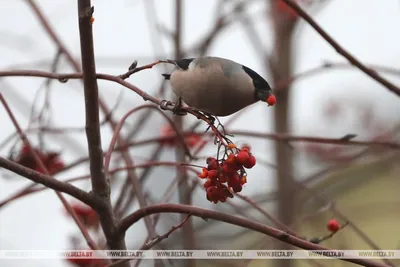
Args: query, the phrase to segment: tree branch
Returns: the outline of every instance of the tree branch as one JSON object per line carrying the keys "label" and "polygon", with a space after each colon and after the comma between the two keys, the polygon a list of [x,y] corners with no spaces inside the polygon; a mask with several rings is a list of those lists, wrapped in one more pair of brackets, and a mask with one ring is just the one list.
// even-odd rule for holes
{"label": "tree branch", "polygon": [[[187,205],[177,204],[157,204],[138,210],[122,220],[119,231],[124,232],[131,226],[144,217],[147,216],[158,213],[177,213],[186,214],[206,219],[212,219],[243,227],[257,232],[262,233],[281,241],[306,250],[319,250],[336,251],[312,243],[294,236],[288,234],[284,232],[257,222],[251,221],[247,219],[225,213],[196,207]],[[365,259],[339,259],[341,260],[354,263],[359,265],[371,267],[390,267],[382,263]]]}
{"label": "tree branch", "polygon": [[[78,11],[80,40],[82,63],[84,88],[86,120],[86,131],[90,162],[90,170],[93,194],[99,198],[102,203],[102,207],[97,209],[103,231],[110,249],[117,250],[126,250],[124,238],[124,234],[117,233],[117,226],[111,203],[110,194],[110,188],[109,181],[104,173],[103,158],[103,153],[101,145],[100,123],[99,114],[99,98],[94,55],[92,25],[91,21],[93,10],[90,0],[78,0]],[[129,264],[124,263],[120,265],[129,267]]]}
{"label": "tree branch", "polygon": [[360,69],[360,70],[398,96],[400,96],[400,88],[395,85],[384,78],[375,71],[369,68],[363,64],[351,54],[348,52],[338,43],[325,31],[297,4],[291,0],[281,0],[289,6],[295,10],[299,16],[300,16],[313,28],[341,55],[347,59],[350,63]]}
{"label": "tree branch", "polygon": [[[175,0],[175,23],[174,46],[174,53],[175,59],[179,59],[183,57],[182,48],[182,29],[183,25],[182,20],[183,0]],[[191,205],[192,201],[191,191],[188,182],[188,176],[185,168],[179,167],[177,169],[177,177],[178,181],[177,186],[178,191],[179,203],[189,205]],[[193,226],[191,218],[182,228],[181,237],[181,246],[185,249],[191,250],[195,249],[195,239]],[[185,147],[177,143],[175,151],[176,160],[179,162],[185,162]],[[176,127],[179,132],[183,132],[184,120],[184,116],[175,116],[174,120]],[[190,260],[185,260],[182,264],[189,267],[196,267],[196,262],[192,259],[188,259]],[[182,215],[181,219],[184,220],[185,219],[185,215]]]}
{"label": "tree branch", "polygon": [[68,194],[76,198],[86,204],[92,207],[98,206],[98,203],[91,195],[84,191],[68,183],[60,181],[48,175],[37,172],[29,168],[23,166],[10,160],[0,157],[0,167],[4,168],[15,173],[20,175],[32,181],[43,185],[48,188],[54,189],[54,190]]}
{"label": "tree branch", "polygon": [[[45,165],[43,161],[39,156],[37,152],[33,149],[30,143],[12,112],[6,101],[0,92],[0,101],[3,105],[17,131],[18,134],[24,145],[30,148],[30,153],[36,163],[45,174],[51,177],[48,169]],[[81,220],[78,216],[75,211],[61,193],[57,191],[54,191],[66,209],[72,217],[85,239],[89,247],[93,249],[97,249],[97,245],[90,236],[87,230]],[[98,205],[98,203],[95,204]]]}

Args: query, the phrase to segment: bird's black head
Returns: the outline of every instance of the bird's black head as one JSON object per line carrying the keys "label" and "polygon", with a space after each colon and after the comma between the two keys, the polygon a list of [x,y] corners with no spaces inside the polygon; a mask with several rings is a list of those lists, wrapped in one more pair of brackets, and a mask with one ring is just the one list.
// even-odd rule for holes
{"label": "bird's black head", "polygon": [[266,102],[270,105],[274,105],[276,101],[275,97],[272,93],[272,90],[270,86],[267,81],[263,78],[256,72],[249,68],[245,66],[243,66],[244,71],[250,76],[253,82],[254,88],[255,89],[254,96],[256,100],[260,100],[261,101]]}

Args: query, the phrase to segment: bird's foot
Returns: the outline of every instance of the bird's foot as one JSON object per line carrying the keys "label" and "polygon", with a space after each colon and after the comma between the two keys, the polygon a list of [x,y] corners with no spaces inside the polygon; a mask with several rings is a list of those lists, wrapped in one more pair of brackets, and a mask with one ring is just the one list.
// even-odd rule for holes
{"label": "bird's foot", "polygon": [[[221,135],[222,133],[223,138],[224,138],[227,140],[226,136],[234,136],[227,133],[224,126],[221,122],[217,116],[207,112],[201,110],[195,109],[194,110],[200,113],[209,121],[209,125],[206,130],[205,132],[206,132],[213,126],[215,126],[218,130],[219,126],[222,130]],[[217,125],[216,123],[217,121]]]}
{"label": "bird's foot", "polygon": [[169,106],[174,106],[176,105],[172,102],[167,100],[162,100],[159,105],[162,110],[170,110]]}
{"label": "bird's foot", "polygon": [[193,108],[191,109],[196,112],[197,112],[202,115],[208,120],[209,120],[210,124],[213,125],[214,125],[216,120],[217,120],[216,116],[212,114],[199,109]]}
{"label": "bird's foot", "polygon": [[[176,104],[170,101],[166,100],[162,100],[159,106],[160,106],[161,109],[166,110],[172,110],[173,113],[173,114],[181,116],[183,116],[187,114],[187,112],[183,109],[182,102],[181,98],[179,98],[177,103]],[[172,106],[172,109],[171,108]]]}
{"label": "bird's foot", "polygon": [[178,101],[175,105],[173,109],[173,114],[181,116],[187,115],[187,113],[183,108],[182,102],[182,98],[180,97],[179,96]]}
{"label": "bird's foot", "polygon": [[193,110],[196,114],[197,112],[197,118],[202,120],[206,122],[208,125],[207,129],[204,131],[207,132],[209,131],[211,127],[215,125],[215,121],[219,119],[216,116],[204,111],[194,108],[192,108],[192,112]]}
{"label": "bird's foot", "polygon": [[213,126],[214,125],[216,120],[218,119],[213,115],[209,113],[205,113],[203,112],[204,114],[210,122]]}

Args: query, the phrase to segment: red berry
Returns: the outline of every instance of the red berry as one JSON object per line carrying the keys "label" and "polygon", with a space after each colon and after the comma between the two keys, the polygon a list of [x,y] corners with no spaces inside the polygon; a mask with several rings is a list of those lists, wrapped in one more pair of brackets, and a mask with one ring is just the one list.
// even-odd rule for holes
{"label": "red berry", "polygon": [[340,225],[338,221],[335,219],[331,219],[330,221],[329,219],[327,226],[328,230],[332,232],[336,232],[340,229]]}
{"label": "red berry", "polygon": [[235,172],[243,169],[243,165],[242,165],[238,163],[236,163],[233,167],[233,168],[235,171]]}
{"label": "red berry", "polygon": [[250,150],[251,150],[249,145],[245,144],[244,146],[243,144],[241,151],[246,151],[250,152]]}
{"label": "red berry", "polygon": [[240,185],[240,179],[238,175],[236,173],[234,176],[230,177],[229,181],[228,182],[228,186],[232,187],[238,185]]}
{"label": "red berry", "polygon": [[227,164],[232,165],[236,164],[236,159],[234,154],[230,154],[226,160],[225,161]]}
{"label": "red berry", "polygon": [[247,183],[247,177],[246,176],[242,176],[244,177],[240,178],[240,185],[243,185]]}
{"label": "red berry", "polygon": [[241,192],[242,190],[242,186],[239,184],[237,184],[233,186],[232,189],[235,193]]}
{"label": "red berry", "polygon": [[215,181],[211,180],[207,180],[204,184],[204,188],[209,188],[207,187],[214,186],[215,185]]}
{"label": "red berry", "polygon": [[216,180],[218,176],[218,171],[214,169],[210,170],[208,172],[208,178],[212,180]]}
{"label": "red berry", "polygon": [[254,167],[256,163],[256,161],[255,157],[251,155],[248,161],[244,164],[243,165],[245,168],[250,169]]}
{"label": "red berry", "polygon": [[217,203],[218,201],[219,196],[218,195],[218,189],[215,187],[208,187],[206,191],[206,195],[208,200],[212,202]]}
{"label": "red berry", "polygon": [[219,178],[219,182],[221,183],[225,183],[228,182],[228,176],[225,174],[221,173]]}
{"label": "red berry", "polygon": [[227,198],[227,196],[224,192],[223,190],[224,189],[220,190],[218,196],[218,200],[222,202],[226,202]]}
{"label": "red berry", "polygon": [[235,171],[232,167],[225,162],[222,164],[222,165],[221,169],[222,173],[227,174]]}
{"label": "red berry", "polygon": [[208,170],[216,170],[218,167],[218,162],[215,158],[211,157],[207,158],[206,162],[208,166]]}
{"label": "red berry", "polygon": [[248,162],[250,158],[250,154],[246,151],[241,150],[243,151],[239,152],[236,156],[236,160],[239,164],[244,165]]}
{"label": "red berry", "polygon": [[209,177],[208,176],[208,170],[205,168],[203,168],[202,171],[202,173],[198,174],[198,177],[202,179]]}
{"label": "red berry", "polygon": [[221,196],[219,200],[220,201],[223,203],[226,202],[227,198],[226,196]]}

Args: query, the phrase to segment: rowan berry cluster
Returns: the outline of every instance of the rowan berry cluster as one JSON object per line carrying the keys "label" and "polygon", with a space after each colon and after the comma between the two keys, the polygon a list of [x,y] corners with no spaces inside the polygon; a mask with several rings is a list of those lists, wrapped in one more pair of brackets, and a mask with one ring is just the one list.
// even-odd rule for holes
{"label": "rowan berry cluster", "polygon": [[[71,207],[75,212],[85,226],[89,228],[95,228],[99,226],[99,218],[95,210],[85,204],[78,202],[76,203],[71,204]],[[71,214],[67,213],[68,217]]]}
{"label": "rowan berry cluster", "polygon": [[36,153],[47,169],[50,174],[54,174],[58,172],[64,168],[64,164],[60,158],[60,154],[56,152],[45,152],[37,148],[32,148],[28,146],[24,145],[20,150],[18,156],[14,161],[26,167],[34,170],[41,173],[45,172],[41,167],[36,161],[33,155],[31,149]]}
{"label": "rowan berry cluster", "polygon": [[206,196],[209,201],[215,203],[222,202],[226,202],[227,198],[233,198],[233,192],[237,193],[242,191],[243,185],[247,183],[247,175],[245,169],[250,169],[254,167],[256,163],[256,159],[252,154],[249,147],[245,146],[241,149],[235,148],[237,147],[230,143],[228,151],[222,159],[218,159],[211,157],[207,158],[206,162],[207,164],[207,168],[203,168],[198,177],[202,179],[207,179],[204,185],[206,192]]}

